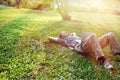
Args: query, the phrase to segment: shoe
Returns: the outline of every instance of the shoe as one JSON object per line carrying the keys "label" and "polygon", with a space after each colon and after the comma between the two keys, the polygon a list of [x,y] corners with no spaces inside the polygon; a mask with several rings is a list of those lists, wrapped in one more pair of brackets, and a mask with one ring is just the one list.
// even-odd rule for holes
{"label": "shoe", "polygon": [[106,60],[103,65],[104,65],[105,68],[111,71],[109,72],[114,75],[116,72],[116,71],[113,67],[109,62],[109,61]]}
{"label": "shoe", "polygon": [[103,64],[106,69],[112,69],[114,67],[109,63],[110,62],[106,60]]}

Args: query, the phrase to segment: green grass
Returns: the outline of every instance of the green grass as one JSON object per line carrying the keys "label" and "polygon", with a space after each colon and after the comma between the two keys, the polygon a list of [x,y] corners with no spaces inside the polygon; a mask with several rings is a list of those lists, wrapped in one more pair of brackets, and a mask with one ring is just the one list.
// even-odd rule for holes
{"label": "green grass", "polygon": [[13,79],[22,80],[22,79],[27,80],[33,79],[44,80],[61,80],[59,79],[66,80],[119,80],[120,70],[119,62],[117,62],[114,60],[111,59],[120,59],[120,57],[118,56],[114,58],[109,55],[108,53],[110,53],[109,49],[105,50],[103,50],[106,56],[109,60],[112,60],[111,62],[115,67],[117,71],[116,75],[111,75],[107,69],[106,71],[103,67],[95,65],[89,58],[80,55],[75,52],[55,44],[51,43],[42,43],[47,40],[47,38],[51,36],[55,36],[56,38],[60,32],[65,31],[69,33],[74,32],[76,32],[80,37],[80,33],[84,31],[88,31],[96,33],[99,37],[104,34],[108,32],[114,32],[120,43],[120,26],[120,16],[115,15],[101,14],[103,15],[92,13],[71,13],[73,21],[62,21],[61,15],[54,11],[43,12],[41,11],[35,11],[27,9],[20,9],[0,7],[0,79],[3,80],[9,79],[9,80]]}

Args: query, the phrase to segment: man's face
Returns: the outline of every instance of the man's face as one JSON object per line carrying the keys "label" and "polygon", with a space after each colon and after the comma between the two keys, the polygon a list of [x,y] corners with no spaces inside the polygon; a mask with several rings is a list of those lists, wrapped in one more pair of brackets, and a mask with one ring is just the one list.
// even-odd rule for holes
{"label": "man's face", "polygon": [[64,32],[63,33],[62,31],[61,36],[60,38],[64,39],[64,38],[68,37],[68,33]]}

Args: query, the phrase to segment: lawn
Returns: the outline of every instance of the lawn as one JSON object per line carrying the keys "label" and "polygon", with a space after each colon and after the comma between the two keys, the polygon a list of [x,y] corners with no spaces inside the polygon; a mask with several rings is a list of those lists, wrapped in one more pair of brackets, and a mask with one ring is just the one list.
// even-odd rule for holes
{"label": "lawn", "polygon": [[12,8],[0,7],[0,80],[7,80],[5,79],[12,80],[33,80],[31,79],[40,80],[119,80],[120,76],[120,62],[117,62],[116,59],[120,59],[120,56],[112,57],[108,48],[107,46],[107,48],[103,50],[106,56],[114,66],[117,71],[118,72],[114,75],[110,74],[110,71],[105,69],[104,68],[93,63],[90,59],[80,55],[75,52],[68,49],[52,43],[44,43],[44,41],[46,41],[48,37],[53,36],[58,36],[59,32],[65,31],[69,33],[74,32],[76,32],[80,37],[80,33],[84,31],[97,33],[98,37],[99,37],[108,32],[114,32],[120,43],[120,16],[118,15],[103,14],[93,13],[82,13],[71,12],[72,20],[70,21],[62,21],[62,19],[60,15],[55,11],[46,11],[46,12],[34,10],[24,9],[18,9]]}

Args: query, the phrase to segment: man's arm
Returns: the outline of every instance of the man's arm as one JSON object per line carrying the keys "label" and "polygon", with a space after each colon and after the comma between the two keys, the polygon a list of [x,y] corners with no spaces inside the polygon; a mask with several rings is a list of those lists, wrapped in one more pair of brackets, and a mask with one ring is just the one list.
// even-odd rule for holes
{"label": "man's arm", "polygon": [[60,38],[50,37],[47,39],[51,42],[58,43],[60,42],[59,39]]}
{"label": "man's arm", "polygon": [[48,39],[50,42],[57,43],[63,46],[68,47],[70,47],[66,44],[65,44],[64,40],[54,37],[49,37]]}

